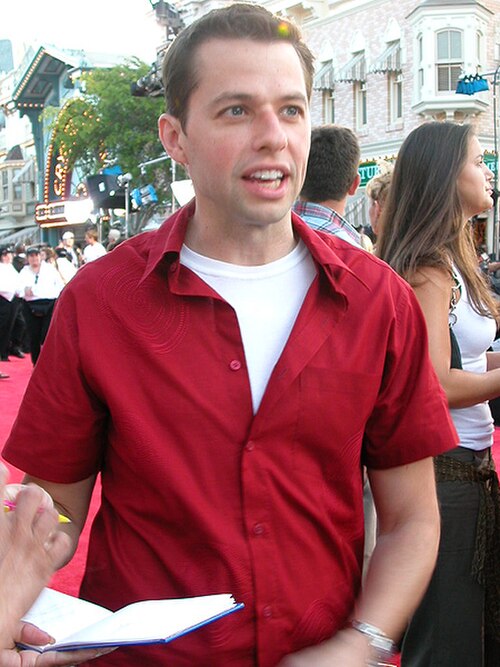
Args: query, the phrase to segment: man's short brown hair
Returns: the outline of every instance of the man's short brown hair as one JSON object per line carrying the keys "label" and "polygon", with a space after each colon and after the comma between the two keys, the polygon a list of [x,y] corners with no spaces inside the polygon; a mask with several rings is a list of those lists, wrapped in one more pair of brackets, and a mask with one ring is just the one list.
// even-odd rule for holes
{"label": "man's short brown hair", "polygon": [[308,98],[311,94],[314,71],[314,57],[302,38],[299,28],[291,22],[275,15],[259,5],[236,3],[229,6],[209,12],[181,31],[167,51],[163,64],[162,73],[167,113],[179,118],[184,130],[187,117],[190,96],[199,83],[195,66],[195,58],[200,45],[212,39],[249,39],[261,42],[288,42],[295,48],[303,69]]}
{"label": "man's short brown hair", "polygon": [[337,125],[330,124],[313,128],[311,135],[311,145],[305,179],[300,195],[302,199],[313,202],[320,202],[329,200],[340,201],[347,195],[358,173],[360,154],[359,140],[351,129]]}

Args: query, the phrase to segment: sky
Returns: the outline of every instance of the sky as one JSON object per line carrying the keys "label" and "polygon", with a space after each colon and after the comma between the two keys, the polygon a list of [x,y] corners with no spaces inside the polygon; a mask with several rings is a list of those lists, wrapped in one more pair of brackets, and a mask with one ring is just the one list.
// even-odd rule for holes
{"label": "sky", "polygon": [[11,39],[13,46],[15,66],[19,64],[26,47],[51,44],[60,48],[71,48],[102,53],[111,53],[128,56],[135,55],[150,64],[156,59],[156,50],[164,40],[165,30],[157,25],[153,9],[148,0],[0,0],[3,6],[0,22],[0,39]]}

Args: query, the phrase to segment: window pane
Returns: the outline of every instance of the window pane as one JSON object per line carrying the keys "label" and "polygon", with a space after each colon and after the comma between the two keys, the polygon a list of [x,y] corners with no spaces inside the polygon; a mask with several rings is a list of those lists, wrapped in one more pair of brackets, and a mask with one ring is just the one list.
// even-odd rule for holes
{"label": "window pane", "polygon": [[462,59],[462,34],[458,31],[450,31],[450,59]]}
{"label": "window pane", "polygon": [[450,67],[450,90],[454,90],[455,92],[458,81],[458,79],[461,73],[461,66],[457,65],[454,65]]}
{"label": "window pane", "polygon": [[334,90],[324,90],[323,93],[323,119],[324,123],[335,123],[335,107]]}
{"label": "window pane", "polygon": [[389,79],[389,122],[393,123],[402,119],[403,114],[402,95],[402,90],[403,86],[402,81],[402,76],[393,74]]}
{"label": "window pane", "polygon": [[446,65],[441,65],[437,67],[438,81],[438,91],[450,91],[450,67]]}
{"label": "window pane", "polygon": [[356,127],[360,129],[366,126],[367,122],[367,106],[366,85],[364,82],[360,82],[355,85],[354,91],[355,97],[356,121]]}
{"label": "window pane", "polygon": [[437,38],[437,56],[438,60],[444,60],[449,58],[449,48],[448,31],[438,33]]}
{"label": "window pane", "polygon": [[397,89],[396,94],[397,94],[396,113],[396,118],[400,120],[403,116],[403,101],[402,88],[402,84],[400,81],[397,85]]}

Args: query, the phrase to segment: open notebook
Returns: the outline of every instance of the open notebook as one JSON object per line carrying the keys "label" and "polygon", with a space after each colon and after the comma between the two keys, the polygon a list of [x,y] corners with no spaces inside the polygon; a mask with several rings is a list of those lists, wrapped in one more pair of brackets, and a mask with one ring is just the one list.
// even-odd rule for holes
{"label": "open notebook", "polygon": [[148,600],[134,603],[112,612],[100,606],[59,592],[46,587],[23,620],[31,623],[47,632],[56,639],[56,643],[43,646],[28,646],[39,652],[143,644],[166,643],[244,607],[242,603],[237,604],[230,594],[219,594],[197,597],[178,599]]}

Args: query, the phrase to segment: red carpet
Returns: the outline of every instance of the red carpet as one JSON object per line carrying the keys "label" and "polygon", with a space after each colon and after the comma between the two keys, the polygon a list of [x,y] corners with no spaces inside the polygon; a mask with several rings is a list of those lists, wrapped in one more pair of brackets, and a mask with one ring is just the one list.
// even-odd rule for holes
{"label": "red carpet", "polygon": [[[19,406],[32,370],[31,362],[28,356],[23,360],[10,357],[11,361],[7,363],[0,363],[0,371],[9,374],[11,378],[4,380],[0,380],[0,403],[2,411],[2,416],[0,422],[0,443],[2,447],[15,420]],[[55,574],[50,584],[54,589],[77,596],[84,568],[88,542],[88,535],[90,524],[97,510],[99,500],[100,486],[97,482],[93,497],[86,526],[81,536],[78,550],[70,563]],[[500,463],[500,428],[496,427],[493,454],[498,467]],[[19,482],[22,478],[22,472],[6,463],[11,472],[10,481]]]}
{"label": "red carpet", "polygon": [[[1,408],[0,427],[0,452],[15,420],[20,403],[31,374],[32,366],[30,359],[27,355],[25,359],[18,359],[10,356],[10,362],[0,362],[0,372],[9,374],[10,378],[0,380],[0,404]],[[89,527],[98,507],[100,490],[100,486],[97,482],[93,495],[87,523],[82,533],[77,551],[69,564],[57,572],[50,583],[50,587],[72,595],[77,595],[83,573],[87,551]],[[23,473],[4,461],[10,471],[9,482],[21,482]]]}

